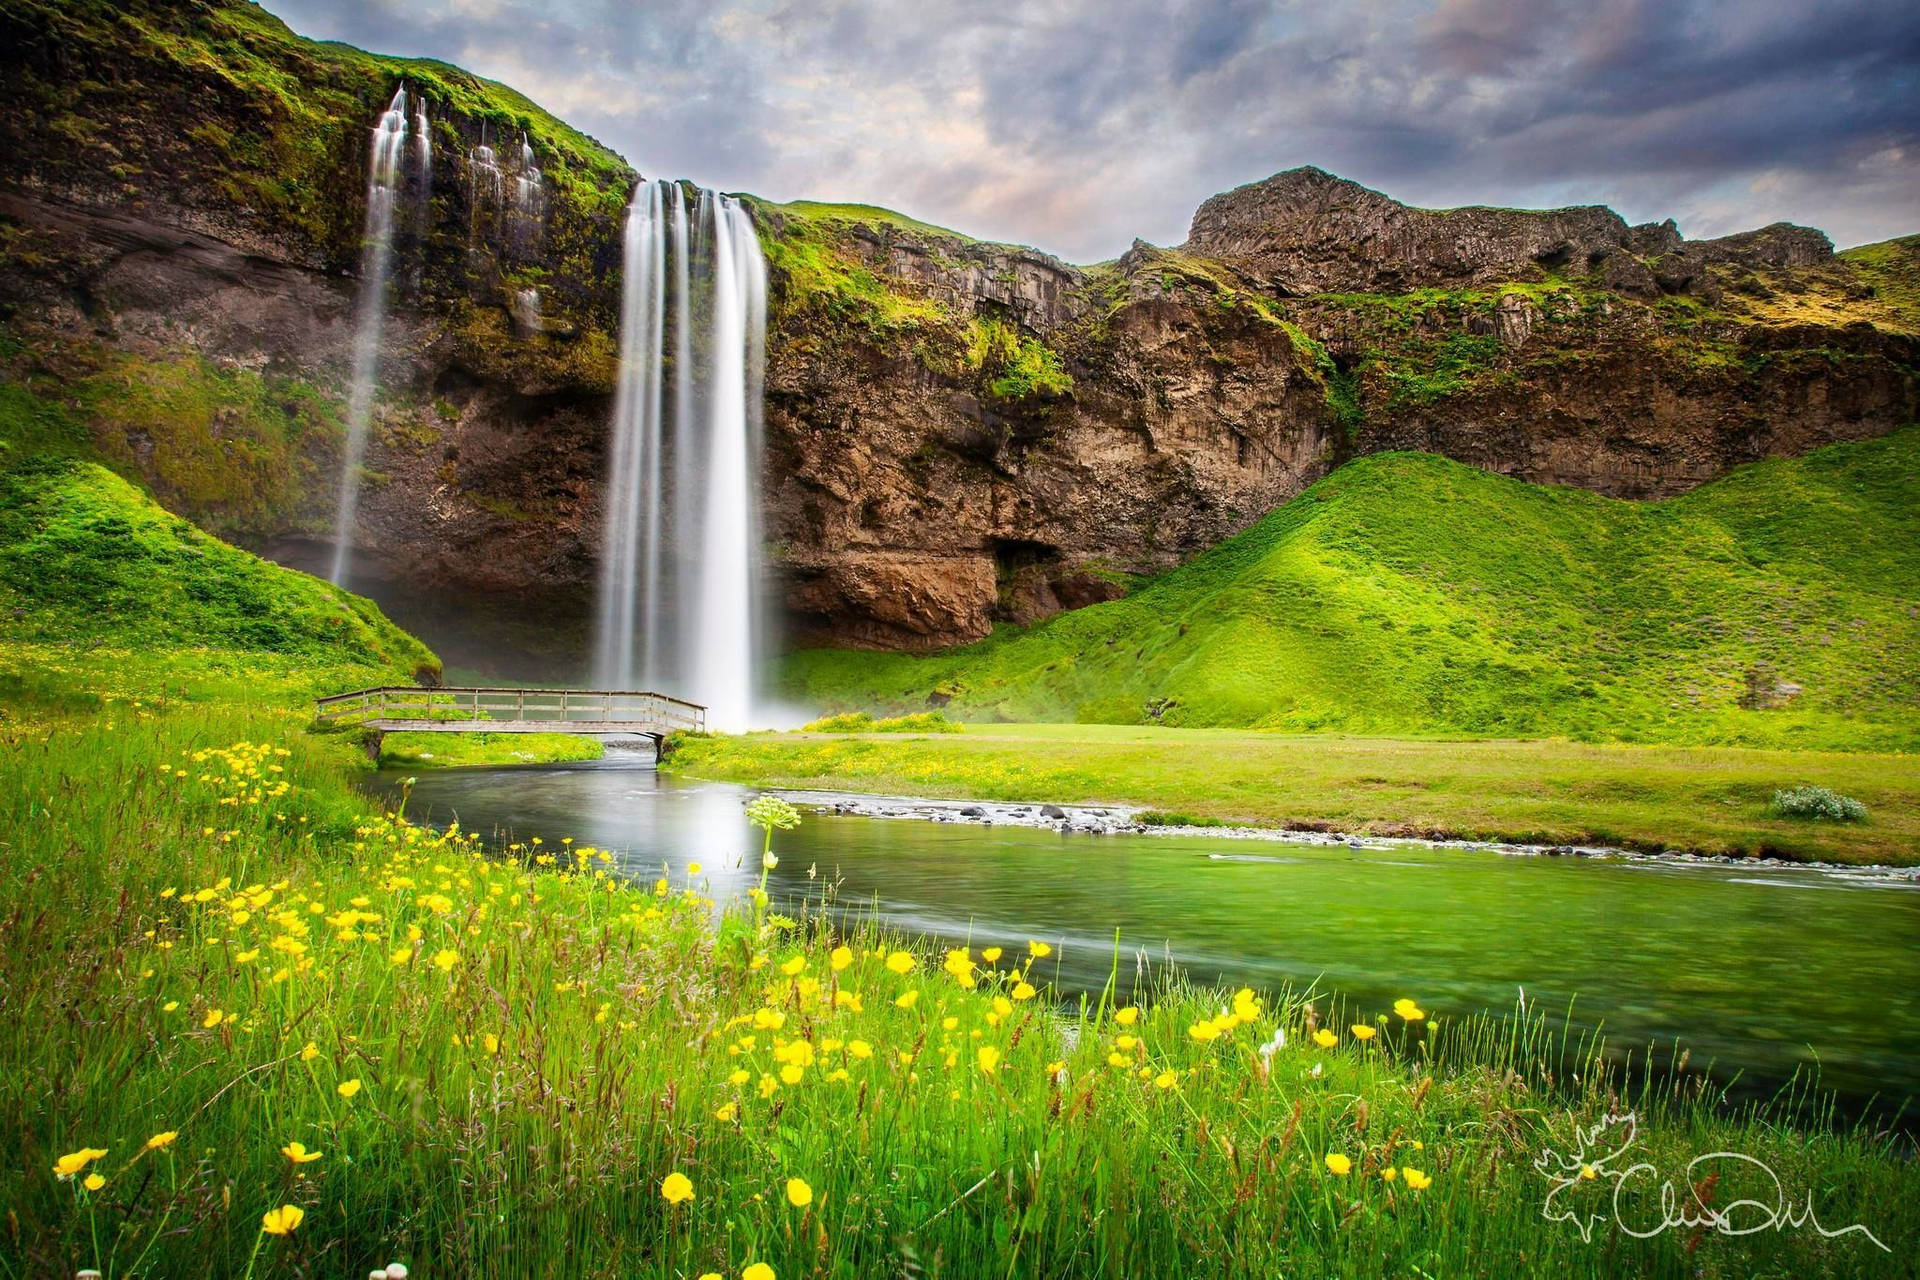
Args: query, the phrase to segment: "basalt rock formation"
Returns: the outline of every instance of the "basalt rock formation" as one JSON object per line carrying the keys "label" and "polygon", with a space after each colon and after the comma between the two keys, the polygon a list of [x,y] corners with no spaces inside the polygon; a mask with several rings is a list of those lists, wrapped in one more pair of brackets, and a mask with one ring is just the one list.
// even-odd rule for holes
{"label": "basalt rock formation", "polygon": [[1609,207],[1589,206],[1540,211],[1482,207],[1430,210],[1411,207],[1316,168],[1303,167],[1211,197],[1195,212],[1185,249],[1223,260],[1280,297],[1331,293],[1403,293],[1419,289],[1464,287],[1522,279],[1535,273],[1587,279],[1610,291],[1642,299],[1675,293],[1714,294],[1710,263],[1757,268],[1812,267],[1830,262],[1834,247],[1822,231],[1783,223],[1719,239],[1686,242],[1672,221],[1631,227]]}
{"label": "basalt rock formation", "polygon": [[[795,642],[926,650],[1110,597],[1238,531],[1351,456],[1388,449],[1425,449],[1516,477],[1639,498],[1680,492],[1745,461],[1884,432],[1917,416],[1920,240],[1835,253],[1820,232],[1782,225],[1719,240],[1685,241],[1671,223],[1631,227],[1607,209],[1421,211],[1317,170],[1296,170],[1207,200],[1181,248],[1137,244],[1114,262],[1082,267],[858,206],[751,203],[771,270],[765,527]],[[431,197],[401,217],[381,394],[361,511],[361,585],[459,664],[510,650],[519,669],[574,650],[592,591],[616,345],[620,214],[635,177],[626,163],[510,91],[438,63],[389,59],[305,41],[240,0],[57,4],[29,0],[0,11],[0,374],[86,421],[93,447],[199,523],[306,567],[323,564],[351,336],[366,127],[404,78],[432,118]],[[502,201],[480,149],[525,135],[547,183],[538,215],[518,215]],[[447,623],[431,601],[485,613]],[[485,631],[485,655],[447,628]]]}

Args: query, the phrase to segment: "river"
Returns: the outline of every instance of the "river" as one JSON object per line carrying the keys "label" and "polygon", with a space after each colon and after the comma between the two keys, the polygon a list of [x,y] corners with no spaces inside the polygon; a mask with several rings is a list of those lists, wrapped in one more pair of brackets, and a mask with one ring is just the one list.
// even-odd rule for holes
{"label": "river", "polygon": [[[1613,1050],[1657,1048],[1656,1062],[1672,1061],[1677,1045],[1744,1097],[1763,1094],[1810,1065],[1851,1110],[1873,1097],[1894,1106],[1920,1092],[1920,883],[1881,875],[1615,858],[1522,857],[1411,844],[1361,850],[1192,835],[1083,835],[1044,829],[809,814],[799,828],[775,836],[780,862],[768,884],[776,901],[819,900],[831,885],[839,904],[871,908],[886,923],[920,934],[1016,949],[1037,938],[1054,944],[1048,975],[1064,993],[1099,988],[1112,970],[1118,933],[1123,985],[1148,965],[1175,964],[1197,980],[1269,988],[1314,983],[1364,1011],[1383,1010],[1404,995],[1443,1015],[1512,1011],[1519,998],[1584,1032],[1602,1027]],[[620,757],[584,765],[459,769],[419,773],[408,815],[418,820],[554,843],[565,836],[615,853],[624,872],[647,882],[699,862],[717,900],[744,892],[757,876],[758,835],[744,821],[745,787],[682,780]],[[387,770],[369,785],[392,795],[402,775]]]}

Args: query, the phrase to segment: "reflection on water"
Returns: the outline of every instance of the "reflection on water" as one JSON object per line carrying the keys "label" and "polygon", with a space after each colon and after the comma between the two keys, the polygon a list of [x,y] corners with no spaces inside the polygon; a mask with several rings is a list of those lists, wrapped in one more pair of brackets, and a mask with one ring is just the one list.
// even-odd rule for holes
{"label": "reflection on water", "polygon": [[[883,920],[906,929],[982,945],[1053,941],[1061,988],[1096,988],[1107,979],[1120,935],[1122,982],[1132,981],[1138,955],[1175,962],[1198,980],[1265,985],[1317,983],[1373,1010],[1405,994],[1448,1014],[1511,1009],[1519,990],[1547,1011],[1571,1008],[1576,1029],[1603,1025],[1615,1047],[1682,1042],[1724,1076],[1742,1072],[1748,1087],[1772,1085],[1817,1058],[1826,1084],[1856,1099],[1872,1093],[1897,1104],[1920,1084],[1920,959],[1920,896],[1911,883],[1852,879],[1818,872],[1576,859],[1523,858],[1412,846],[1376,851],[1296,846],[1268,855],[1222,838],[1064,835],[1048,830],[810,815],[798,830],[777,834],[781,862],[768,883],[775,899],[817,898],[833,883],[842,903],[871,904]],[[597,765],[449,771],[419,775],[410,812],[416,819],[552,842],[564,836],[618,853],[627,873],[649,880],[699,862],[716,898],[743,893],[757,878],[758,835],[743,819],[744,788],[682,781],[615,759]]]}

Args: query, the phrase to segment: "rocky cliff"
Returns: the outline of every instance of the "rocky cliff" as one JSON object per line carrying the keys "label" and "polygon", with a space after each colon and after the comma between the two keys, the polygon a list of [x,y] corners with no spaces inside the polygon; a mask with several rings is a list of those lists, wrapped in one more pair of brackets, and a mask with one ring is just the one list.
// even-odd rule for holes
{"label": "rocky cliff", "polygon": [[[1316,170],[1296,170],[1206,201],[1180,249],[1137,244],[1117,261],[1083,268],[858,206],[753,204],[774,285],[767,393],[766,529],[797,641],[923,650],[1115,595],[1240,529],[1350,456],[1386,449],[1430,449],[1496,472],[1627,496],[1670,495],[1754,458],[1882,433],[1915,417],[1920,265],[1913,239],[1836,256],[1819,232],[1784,226],[1715,241],[1685,242],[1670,223],[1632,228],[1606,209],[1421,211]],[[370,589],[418,626],[427,600],[484,609],[490,648],[568,652],[591,593],[619,278],[619,214],[634,176],[619,158],[507,90],[451,68],[308,43],[238,0],[56,5],[25,0],[0,11],[0,365],[10,383],[65,402],[90,422],[96,448],[200,523],[294,561],[320,562],[349,356],[367,124],[403,78],[428,105],[433,173],[403,221],[393,316],[362,520]],[[505,206],[476,149],[523,134],[545,175],[544,200],[530,216]],[[461,644],[435,636],[457,665]]]}

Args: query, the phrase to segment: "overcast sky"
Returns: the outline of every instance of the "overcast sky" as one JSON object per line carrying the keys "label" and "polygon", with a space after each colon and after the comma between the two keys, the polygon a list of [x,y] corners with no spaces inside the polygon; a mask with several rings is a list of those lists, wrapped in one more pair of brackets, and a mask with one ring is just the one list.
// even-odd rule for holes
{"label": "overcast sky", "polygon": [[1004,6],[945,0],[265,0],[297,32],[395,54],[437,57],[510,84],[623,154],[643,172],[773,197],[876,203],[983,237],[1033,244],[1077,262],[1112,258],[1134,239],[1177,245],[1205,196],[1297,165],[1314,164],[1419,205],[1608,203],[1634,222],[1674,216],[1689,237],[1713,236],[1785,219],[1826,229],[1842,247],[1920,230],[1920,3],[1885,0],[1048,0]]}

